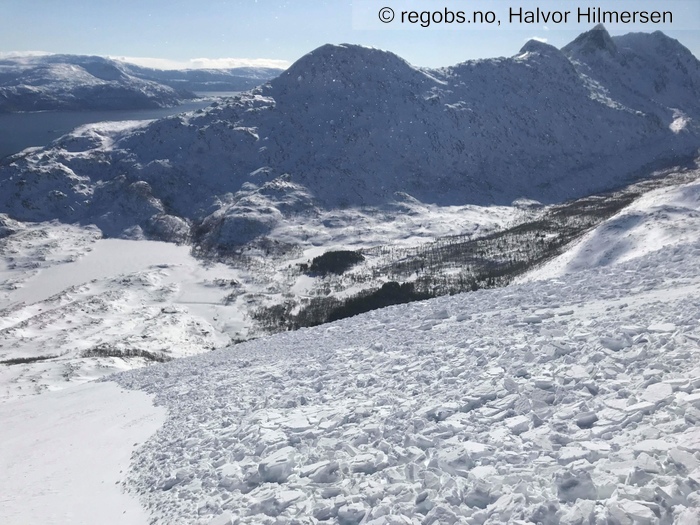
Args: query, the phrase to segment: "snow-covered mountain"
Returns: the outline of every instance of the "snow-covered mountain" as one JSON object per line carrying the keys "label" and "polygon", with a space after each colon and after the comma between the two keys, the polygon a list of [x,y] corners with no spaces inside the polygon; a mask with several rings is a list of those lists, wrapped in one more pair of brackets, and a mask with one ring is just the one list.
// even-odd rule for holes
{"label": "snow-covered mountain", "polygon": [[281,74],[284,69],[263,67],[240,67],[221,69],[197,69],[175,70],[163,70],[148,68],[127,63],[121,63],[122,67],[131,74],[141,79],[154,81],[179,90],[198,91],[216,91],[229,92],[249,90]]}
{"label": "snow-covered mountain", "polygon": [[[441,70],[417,69],[391,53],[357,46],[324,46],[304,57],[283,74],[262,87],[206,109],[152,122],[106,123],[84,126],[43,149],[32,149],[10,158],[0,168],[0,251],[7,267],[0,267],[0,337],[5,343],[0,360],[26,365],[6,371],[8,396],[50,388],[57,376],[72,381],[95,377],[104,371],[195,354],[260,335],[262,330],[280,330],[324,322],[340,302],[399,283],[415,286],[413,299],[508,283],[514,274],[565,250],[565,244],[619,211],[650,189],[663,193],[693,178],[695,171],[671,170],[653,182],[549,209],[521,198],[515,206],[493,206],[523,196],[547,202],[611,187],[648,175],[659,165],[685,163],[698,149],[698,61],[678,43],[658,33],[612,38],[601,27],[582,35],[562,51],[532,40],[513,58],[469,62]],[[338,277],[308,271],[311,261],[329,251],[362,250],[362,263]],[[105,272],[94,270],[121,252],[132,262]],[[161,337],[154,326],[172,325],[171,339]],[[186,245],[170,249],[155,241],[173,241]],[[142,244],[108,238],[151,239]],[[155,260],[145,255],[154,250],[167,254]],[[598,232],[618,228],[608,220]],[[692,205],[679,213],[692,219]],[[606,239],[597,246],[615,246]],[[77,321],[66,328],[64,318]]]}
{"label": "snow-covered mountain", "polygon": [[[473,61],[438,70],[417,69],[392,53],[352,45],[324,46],[306,55],[271,82],[226,103],[132,128],[85,127],[42,150],[19,156],[0,169],[0,209],[17,219],[94,223],[109,236],[145,236],[165,240],[192,240],[225,250],[268,234],[274,226],[298,213],[318,214],[318,210],[383,204],[395,201],[397,192],[428,204],[507,204],[518,197],[553,202],[621,185],[662,165],[681,163],[694,156],[700,144],[698,133],[700,65],[680,43],[657,33],[611,38],[604,29],[597,29],[581,36],[563,51],[532,40],[513,58]],[[599,58],[612,45],[621,48],[617,62]],[[677,67],[668,64],[667,54],[678,55]],[[663,77],[668,88],[658,87]]]}
{"label": "snow-covered mountain", "polygon": [[177,105],[180,100],[194,96],[188,92],[179,92],[168,86],[152,81],[139,78],[129,73],[116,61],[94,56],[49,55],[0,59],[0,112],[23,111],[105,109],[135,109],[161,107]]}
{"label": "snow-covered mountain", "polygon": [[54,110],[138,109],[174,106],[182,100],[196,97],[191,91],[239,91],[252,88],[279,74],[281,70],[262,68],[237,68],[221,70],[160,70],[145,68],[111,59],[97,56],[63,55],[41,55],[35,56],[0,59],[0,112]]}
{"label": "snow-covered mountain", "polygon": [[691,52],[661,32],[647,33],[633,33],[611,38],[601,25],[582,35],[561,50],[571,60],[578,71],[596,85],[600,86],[604,94],[613,99],[629,101],[629,106],[642,111],[648,115],[654,115],[674,132],[679,133],[693,118],[693,114],[686,114],[686,109],[696,106],[700,96],[700,63]]}

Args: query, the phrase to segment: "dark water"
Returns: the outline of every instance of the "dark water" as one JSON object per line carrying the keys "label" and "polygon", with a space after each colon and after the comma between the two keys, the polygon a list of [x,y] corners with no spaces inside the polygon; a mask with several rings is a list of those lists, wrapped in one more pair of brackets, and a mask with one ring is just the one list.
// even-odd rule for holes
{"label": "dark water", "polygon": [[201,93],[208,100],[188,101],[177,107],[169,108],[134,110],[88,111],[53,111],[22,113],[0,114],[0,159],[32,146],[44,146],[59,137],[82,125],[96,122],[156,119],[205,107],[213,103],[212,96],[230,96],[236,93],[218,93]]}

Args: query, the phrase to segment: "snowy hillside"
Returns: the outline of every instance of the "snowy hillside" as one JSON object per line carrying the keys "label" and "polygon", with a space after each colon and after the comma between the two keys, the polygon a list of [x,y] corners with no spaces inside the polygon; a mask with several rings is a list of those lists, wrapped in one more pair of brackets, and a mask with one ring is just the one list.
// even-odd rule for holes
{"label": "snowy hillside", "polygon": [[675,187],[665,188],[652,191],[578,240],[561,255],[525,276],[523,280],[546,279],[590,268],[603,267],[627,261],[646,254],[690,241],[695,239],[700,228],[700,185],[696,182]]}
{"label": "snowy hillside", "polygon": [[0,112],[54,110],[136,109],[176,106],[181,100],[196,97],[191,91],[240,91],[252,88],[278,75],[282,70],[263,68],[237,68],[222,70],[176,70],[168,71],[145,68],[103,57],[71,55],[43,55],[0,59]]}
{"label": "snowy hillside", "polygon": [[318,523],[518,523],[694,523],[698,518],[698,373],[698,297],[700,278],[697,271],[698,241],[608,269],[587,271],[561,279],[395,307],[326,326],[242,345],[234,349],[115,377],[119,384],[153,393],[170,414],[161,432],[136,454],[127,487],[140,497],[159,524],[178,519],[191,523],[209,523],[209,518],[229,514],[233,523]]}
{"label": "snowy hillside", "polygon": [[[662,76],[670,87],[661,99],[645,81],[635,93],[603,84],[610,64],[591,60],[588,71],[552,46],[531,41],[513,58],[475,61],[436,71],[415,68],[391,53],[357,46],[324,46],[305,56],[272,82],[223,104],[128,129],[85,127],[55,142],[51,147],[20,156],[0,168],[0,210],[20,220],[57,220],[97,225],[106,235],[189,241],[228,251],[264,237],[273,227],[300,214],[315,216],[327,209],[387,205],[401,192],[421,202],[445,205],[509,203],[522,196],[548,203],[615,187],[667,165],[681,163],[694,156],[700,143],[696,118],[700,115],[698,62],[676,41],[663,37],[663,46],[655,46],[658,34],[643,34],[624,40],[625,47],[648,58],[629,71],[652,79]],[[688,63],[686,68],[660,67],[670,49]],[[576,41],[593,40],[605,30],[595,30]]]}
{"label": "snowy hillside", "polygon": [[[3,420],[20,421],[33,446],[15,437],[13,424],[0,427],[0,463],[13,466],[18,453],[27,459],[21,475],[2,477],[4,522],[13,525],[54,519],[74,502],[74,523],[89,523],[100,501],[112,504],[100,517],[100,523],[124,523],[123,508],[132,518],[128,523],[221,525],[226,524],[488,524],[511,523],[582,524],[694,524],[700,519],[700,409],[700,327],[698,316],[700,285],[700,244],[694,240],[610,267],[591,269],[543,281],[388,308],[328,325],[250,342],[235,347],[111,377],[125,388],[155,395],[156,404],[168,411],[161,428],[143,443],[161,416],[149,410],[148,400],[97,385],[0,406]],[[77,494],[70,477],[89,450],[105,469],[105,476]],[[123,406],[131,407],[124,424],[110,423],[111,434],[70,433],[69,428],[85,428],[84,413],[126,415]],[[139,517],[120,491],[141,502],[148,516]],[[118,473],[119,461],[133,450],[129,470]],[[63,415],[49,426],[42,423],[46,410]],[[55,491],[65,495],[58,506],[51,504]],[[51,476],[40,476],[49,464]]]}

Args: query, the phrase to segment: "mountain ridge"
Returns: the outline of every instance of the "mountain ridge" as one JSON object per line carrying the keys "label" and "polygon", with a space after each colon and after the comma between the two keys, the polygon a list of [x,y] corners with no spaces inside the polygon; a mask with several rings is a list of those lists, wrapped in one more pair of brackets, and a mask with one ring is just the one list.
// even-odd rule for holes
{"label": "mountain ridge", "polygon": [[140,109],[175,106],[184,99],[196,98],[193,91],[241,91],[250,89],[278,74],[283,70],[268,68],[234,68],[222,70],[159,70],[146,68],[112,59],[98,56],[57,54],[26,57],[12,57],[0,58],[0,112],[56,110],[123,109]]}
{"label": "mountain ridge", "polygon": [[[238,241],[227,234],[225,248],[244,244],[287,216],[276,207],[285,196],[267,196],[263,210],[235,205],[283,175],[300,191],[307,193],[302,209],[380,206],[393,201],[397,192],[434,204],[505,204],[522,197],[551,203],[617,187],[664,165],[692,160],[700,143],[700,99],[694,96],[700,82],[700,63],[690,61],[687,68],[662,68],[664,48],[654,44],[660,37],[646,34],[626,41],[625,62],[603,63],[568,46],[561,51],[542,43],[528,43],[515,57],[473,61],[435,70],[414,67],[393,53],[354,45],[325,45],[301,58],[279,77],[228,102],[128,129],[84,128],[41,151],[17,156],[0,169],[1,209],[19,220],[61,220],[97,224],[108,236],[140,236],[197,243],[197,236],[210,238],[206,224],[247,223]],[[649,77],[664,77],[671,88],[658,97],[653,83],[643,82],[637,91],[629,86],[645,67],[656,67]],[[657,54],[641,62],[634,46]],[[688,61],[681,44],[664,41]],[[623,79],[620,89],[608,84]],[[573,42],[585,42],[586,33]]]}

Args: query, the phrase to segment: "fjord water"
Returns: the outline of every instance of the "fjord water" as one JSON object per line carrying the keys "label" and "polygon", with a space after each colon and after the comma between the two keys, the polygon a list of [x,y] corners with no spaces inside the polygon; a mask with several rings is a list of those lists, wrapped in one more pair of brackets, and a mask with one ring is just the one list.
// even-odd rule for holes
{"label": "fjord water", "polygon": [[214,98],[233,96],[237,92],[217,92],[213,93],[197,93],[204,98],[185,102],[177,107],[131,110],[60,111],[23,112],[17,113],[0,114],[0,159],[18,152],[26,148],[36,146],[44,146],[79,126],[91,123],[106,121],[146,120],[161,118],[184,112],[203,108],[211,104]]}

